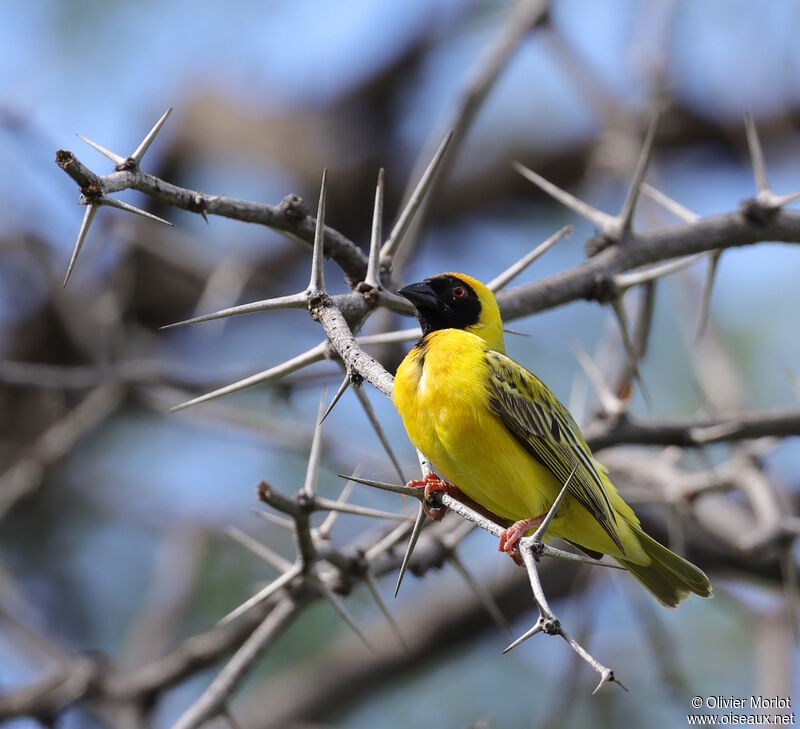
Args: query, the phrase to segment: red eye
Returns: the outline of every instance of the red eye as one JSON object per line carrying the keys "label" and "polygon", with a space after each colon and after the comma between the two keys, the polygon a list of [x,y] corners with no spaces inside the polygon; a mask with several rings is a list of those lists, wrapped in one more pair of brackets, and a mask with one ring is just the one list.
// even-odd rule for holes
{"label": "red eye", "polygon": [[464,286],[457,285],[452,288],[452,293],[455,298],[463,298],[467,296],[467,292]]}

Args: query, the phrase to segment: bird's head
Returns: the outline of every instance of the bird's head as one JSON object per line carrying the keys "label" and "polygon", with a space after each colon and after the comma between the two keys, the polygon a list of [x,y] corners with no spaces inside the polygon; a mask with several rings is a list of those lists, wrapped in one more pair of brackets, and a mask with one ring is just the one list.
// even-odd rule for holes
{"label": "bird's head", "polygon": [[421,282],[411,284],[399,290],[399,294],[408,299],[417,310],[417,316],[424,335],[432,331],[451,328],[465,330],[485,340],[490,349],[504,353],[503,327],[498,306],[494,295],[483,283],[466,274],[447,272],[430,277]]}

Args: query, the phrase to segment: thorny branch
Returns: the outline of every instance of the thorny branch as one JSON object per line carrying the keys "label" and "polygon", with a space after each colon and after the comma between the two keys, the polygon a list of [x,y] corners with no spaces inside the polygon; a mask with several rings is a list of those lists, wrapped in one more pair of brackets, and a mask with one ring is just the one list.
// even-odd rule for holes
{"label": "thorny branch", "polygon": [[[315,484],[320,460],[321,406],[305,483],[292,497],[264,484],[258,493],[262,501],[283,515],[267,518],[294,534],[298,554],[293,564],[241,532],[231,535],[281,575],[234,611],[220,626],[187,640],[162,657],[131,673],[105,672],[92,658],[63,662],[44,680],[0,697],[0,719],[27,714],[48,720],[75,701],[126,706],[147,704],[169,687],[233,651],[233,656],[203,694],[180,718],[175,729],[191,729],[216,716],[229,716],[228,701],[261,655],[312,600],[325,599],[364,642],[369,642],[339,599],[361,583],[367,585],[394,632],[398,629],[374,584],[374,579],[407,564],[418,575],[449,560],[461,565],[454,551],[472,527],[428,526],[421,508],[417,520],[400,514],[401,524],[378,536],[367,546],[336,548],[329,539],[332,520],[341,512],[396,521],[398,515],[346,504],[348,491],[336,502],[317,497]],[[112,173],[98,176],[69,151],[59,150],[55,162],[78,184],[86,210],[66,276],[73,270],[99,208],[107,206],[166,222],[109,196],[132,188],[167,206],[267,226],[312,247],[312,270],[307,289],[291,296],[261,301],[194,318],[185,323],[282,308],[306,308],[325,332],[325,340],[309,351],[254,376],[185,403],[190,405],[291,373],[327,357],[339,357],[347,375],[333,405],[349,385],[367,381],[390,397],[393,377],[361,347],[381,341],[406,341],[419,335],[414,329],[356,339],[364,320],[378,307],[409,313],[408,305],[386,289],[395,257],[445,158],[449,136],[441,145],[386,242],[381,240],[382,176],[377,184],[369,255],[341,233],[325,225],[325,176],[315,219],[295,195],[274,206],[177,187],[139,169],[143,157],[168,117],[167,111],[128,158],[84,140],[116,165]],[[625,203],[616,217],[599,211],[519,165],[520,171],[535,184],[596,226],[599,234],[588,243],[590,258],[579,266],[497,295],[506,321],[584,298],[611,305],[618,316],[634,374],[644,346],[631,347],[620,299],[628,288],[652,283],[709,254],[715,264],[723,250],[764,241],[800,242],[800,214],[783,209],[799,194],[775,195],[768,187],[765,165],[754,124],[748,116],[746,123],[757,195],[731,212],[702,219],[644,184],[655,138],[655,122],[651,125]],[[606,460],[616,473],[655,487],[647,496],[669,506],[694,507],[698,523],[714,536],[730,535],[724,520],[709,518],[708,501],[738,525],[748,523],[751,528],[730,542],[737,551],[784,549],[799,535],[800,519],[782,515],[754,452],[740,452],[711,473],[693,473],[664,456],[655,470],[650,456],[642,467],[635,458],[617,459],[612,451]],[[628,400],[606,386],[604,413],[584,429],[595,450],[623,443],[701,447],[710,443],[800,435],[800,409],[722,414],[689,418],[639,420],[627,413]],[[600,686],[615,676],[571,638],[550,608],[539,578],[539,557],[596,562],[542,543],[547,524],[559,505],[556,501],[538,534],[522,539],[522,553],[539,616],[534,626],[508,648],[539,632],[559,635],[601,675]],[[457,143],[506,59],[546,7],[530,1],[525,32],[510,34],[465,94],[464,108],[456,117]],[[634,227],[635,208],[643,190],[680,218],[682,224],[642,231]],[[444,494],[439,504],[495,536],[503,526]],[[332,297],[326,292],[322,270],[323,255],[335,261],[351,285],[350,293]],[[465,578],[492,617],[503,625],[503,614],[467,572]],[[423,499],[421,492],[354,476],[353,481]],[[531,254],[497,278],[503,287],[537,256]],[[33,458],[46,461],[53,451],[46,436]],[[329,513],[322,527],[312,528],[309,516],[318,511]],[[723,497],[728,490],[746,495],[748,508]],[[117,407],[113,389],[100,409]],[[400,543],[411,535],[405,554]],[[645,345],[650,326],[643,328]]]}

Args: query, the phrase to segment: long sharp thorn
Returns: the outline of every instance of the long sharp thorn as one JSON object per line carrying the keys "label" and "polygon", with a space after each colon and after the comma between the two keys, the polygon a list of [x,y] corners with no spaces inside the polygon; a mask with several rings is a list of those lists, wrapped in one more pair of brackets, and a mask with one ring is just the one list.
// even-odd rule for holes
{"label": "long sharp thorn", "polygon": [[588,221],[603,232],[609,234],[614,233],[616,229],[616,219],[604,212],[597,209],[558,187],[541,176],[518,162],[512,162],[517,172],[563,205]]}
{"label": "long sharp thorn", "polygon": [[365,412],[385,451],[400,478],[403,483],[408,482],[404,476],[398,460],[394,453],[389,440],[385,433],[369,400],[362,387],[354,387],[355,392]]}
{"label": "long sharp thorn", "polygon": [[[327,539],[331,532],[340,512],[332,510],[325,518],[322,524],[316,530],[320,539]],[[345,504],[353,490],[355,483],[351,481],[347,481],[336,502],[339,505]]]}
{"label": "long sharp thorn", "polygon": [[384,185],[384,171],[382,167],[379,171],[376,189],[370,243],[367,272],[364,281],[367,285],[377,288],[381,287],[380,276],[380,256],[382,237],[382,223],[383,207]]}
{"label": "long sharp thorn", "polygon": [[625,692],[629,692],[628,688],[617,678],[612,670],[605,667],[601,672],[601,677],[600,681],[591,694],[594,695],[607,683],[614,683],[620,686]]}
{"label": "long sharp thorn", "polygon": [[278,526],[288,531],[294,531],[294,522],[288,519],[264,510],[254,509],[253,513],[267,522]]}
{"label": "long sharp thorn", "polygon": [[[557,511],[568,489],[570,483],[579,465],[576,463],[561,489],[557,497],[551,506],[544,519],[531,537],[532,541],[537,542],[542,542],[545,534]],[[608,501],[607,496],[605,501]]]}
{"label": "long sharp thorn", "polygon": [[614,276],[614,283],[618,289],[626,290],[635,286],[644,284],[666,276],[684,269],[706,258],[708,254],[706,252],[688,255],[665,263],[658,264],[634,271]]}
{"label": "long sharp thorn", "polygon": [[305,308],[307,304],[307,293],[302,293],[262,300],[220,310],[204,315],[199,316],[162,326],[160,330],[165,330],[184,326],[192,324],[257,312],[275,310],[295,308]]}
{"label": "long sharp thorn", "polygon": [[543,630],[543,622],[540,617],[535,624],[535,625],[515,640],[504,649],[501,653],[505,654],[512,650],[522,643]]}
{"label": "long sharp thorn", "polygon": [[721,249],[713,254],[709,261],[703,286],[699,310],[695,335],[695,342],[699,342],[705,331],[707,324],[709,315],[711,295],[721,256]]}
{"label": "long sharp thorn", "polygon": [[86,238],[90,227],[100,207],[97,203],[89,203],[86,207],[85,213],[67,270],[62,286],[65,288],[69,279]]}
{"label": "long sharp thorn", "polygon": [[232,526],[228,526],[225,531],[228,536],[256,556],[282,573],[292,569],[292,563],[281,556],[268,547],[241,530]]}
{"label": "long sharp thorn", "polygon": [[640,386],[645,401],[649,404],[650,400],[649,392],[645,385],[638,366],[638,358],[635,346],[632,341],[629,334],[627,324],[627,318],[621,296],[613,297],[611,305],[619,326],[621,336],[633,375]]}
{"label": "long sharp thorn", "polygon": [[778,195],[774,196],[773,201],[773,205],[776,207],[781,207],[795,201],[800,198],[800,191],[795,191],[795,192],[782,195]]}
{"label": "long sharp thorn", "polygon": [[132,154],[131,159],[138,165],[154,140],[157,135],[160,131],[173,109],[170,107],[161,117],[145,137],[140,144]]}
{"label": "long sharp thorn", "polygon": [[659,115],[655,114],[650,123],[636,167],[630,189],[618,217],[621,232],[626,233],[630,231],[645,174],[651,161]]}
{"label": "long sharp thorn", "polygon": [[324,281],[324,241],[327,186],[327,169],[323,170],[319,199],[312,256],[312,267],[308,290],[311,292],[323,291],[325,286]]}
{"label": "long sharp thorn", "polygon": [[609,561],[599,561],[586,555],[569,552],[551,546],[546,544],[541,544],[540,548],[543,556],[547,556],[558,559],[590,565],[594,567],[599,567],[613,569],[625,570],[625,567]]}
{"label": "long sharp thorn", "polygon": [[388,550],[392,549],[398,542],[409,534],[409,523],[407,522],[399,525],[382,538],[366,551],[365,556],[368,562],[383,554]]}
{"label": "long sharp thorn", "polygon": [[358,627],[355,621],[347,611],[341,599],[326,585],[318,575],[315,581],[315,586],[328,601],[337,613],[342,619],[353,631],[369,650],[374,652],[374,648],[367,638]]}
{"label": "long sharp thorn", "polygon": [[766,167],[758,134],[752,115],[749,111],[745,113],[745,125],[747,141],[755,182],[757,195],[762,195],[770,192],[766,172]]}
{"label": "long sharp thorn", "polygon": [[499,606],[491,594],[484,585],[474,578],[455,551],[449,555],[449,560],[453,566],[468,586],[484,607],[500,629],[507,633],[510,638],[513,638],[513,633]]}
{"label": "long sharp thorn", "polygon": [[327,387],[323,386],[319,404],[317,416],[308,462],[304,484],[302,492],[310,496],[316,494],[320,463],[322,454],[322,415],[324,411]]}
{"label": "long sharp thorn", "polygon": [[176,412],[201,403],[243,390],[260,383],[269,381],[293,372],[320,361],[325,357],[326,348],[324,342],[288,361],[226,386],[187,401],[171,408],[171,412]]}
{"label": "long sharp thorn", "polygon": [[315,503],[322,510],[328,510],[348,514],[398,521],[408,521],[409,517],[407,515],[350,504],[341,503],[318,497]]}
{"label": "long sharp thorn", "polygon": [[127,203],[123,201],[114,198],[104,197],[98,200],[98,204],[112,207],[132,213],[172,227],[174,227],[173,223]]}
{"label": "long sharp thorn", "polygon": [[647,183],[642,183],[642,191],[663,208],[682,221],[690,224],[698,220],[701,217],[672,198]]}
{"label": "long sharp thorn", "polygon": [[496,293],[503,288],[554,245],[562,239],[573,232],[574,226],[570,224],[563,227],[540,244],[522,258],[489,282],[487,286],[490,290]]}
{"label": "long sharp thorn", "polygon": [[125,162],[125,158],[111,151],[80,134],[76,132],[76,134],[81,140],[117,165],[121,164]]}
{"label": "long sharp thorn", "polygon": [[418,340],[421,335],[421,331],[419,327],[412,328],[370,335],[363,335],[356,337],[357,344],[362,345],[408,342]]}
{"label": "long sharp thorn", "polygon": [[445,153],[453,135],[451,130],[444,138],[418,183],[381,250],[381,258],[389,258],[395,255],[417,212],[443,160]]}
{"label": "long sharp thorn", "polygon": [[597,365],[578,341],[573,341],[572,346],[579,364],[594,388],[598,398],[601,408],[606,415],[612,415],[621,413],[624,409],[624,405],[620,399],[613,393],[611,389],[605,381],[601,372]]}
{"label": "long sharp thorn", "polygon": [[302,571],[300,565],[293,565],[291,569],[283,574],[224,617],[217,623],[221,625],[228,623],[262,602],[290,583]]}
{"label": "long sharp thorn", "polygon": [[338,474],[339,477],[354,482],[392,492],[416,497],[420,498],[420,490],[403,485],[396,485],[370,479],[359,477],[355,475],[348,475]]}
{"label": "long sharp thorn", "polygon": [[323,423],[339,400],[350,385],[351,383],[351,378],[349,373],[346,373],[339,387],[319,422],[321,424]]}
{"label": "long sharp thorn", "polygon": [[373,576],[370,572],[366,572],[364,576],[364,581],[368,588],[380,611],[386,619],[404,650],[408,651],[409,648],[400,628],[382,597],[378,587]]}
{"label": "long sharp thorn", "polygon": [[397,598],[402,581],[405,574],[413,552],[422,530],[425,524],[426,516],[423,503],[424,502],[420,501],[418,512],[401,565],[393,597]]}

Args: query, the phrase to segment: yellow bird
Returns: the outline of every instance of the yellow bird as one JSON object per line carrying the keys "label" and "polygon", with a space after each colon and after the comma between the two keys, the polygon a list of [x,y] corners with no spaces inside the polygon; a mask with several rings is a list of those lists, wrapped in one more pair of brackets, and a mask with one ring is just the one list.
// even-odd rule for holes
{"label": "yellow bird", "polygon": [[548,531],[598,559],[606,553],[616,559],[664,605],[675,606],[691,592],[706,598],[712,595],[711,583],[701,570],[645,534],[632,508],[621,498],[602,465],[593,456],[572,416],[541,380],[505,354],[502,319],[493,293],[479,281],[462,273],[442,273],[399,290],[415,306],[423,335],[397,369],[393,399],[412,442],[450,484],[432,474],[424,482],[428,490],[449,490],[451,484],[479,506],[511,524],[500,539],[500,549],[517,558],[516,542],[540,522],[569,478],[568,490]]}

